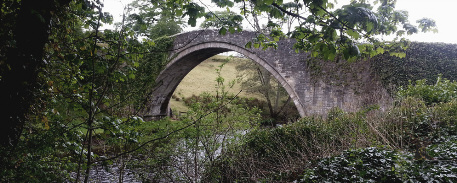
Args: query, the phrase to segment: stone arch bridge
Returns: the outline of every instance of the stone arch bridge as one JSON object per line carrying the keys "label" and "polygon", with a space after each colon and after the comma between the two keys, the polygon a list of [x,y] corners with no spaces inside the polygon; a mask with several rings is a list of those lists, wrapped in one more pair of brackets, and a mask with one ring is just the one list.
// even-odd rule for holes
{"label": "stone arch bridge", "polygon": [[203,61],[217,54],[229,51],[236,51],[251,59],[266,69],[277,79],[289,94],[301,116],[314,115],[325,115],[331,108],[338,107],[346,111],[354,111],[368,105],[377,104],[389,96],[376,79],[371,72],[370,65],[367,61],[362,61],[351,63],[343,61],[339,63],[328,61],[320,61],[310,57],[309,53],[303,52],[296,53],[293,47],[295,40],[291,39],[279,40],[277,49],[269,48],[265,50],[253,48],[245,48],[246,44],[258,35],[254,32],[244,31],[232,34],[220,35],[216,30],[199,30],[180,34],[174,36],[174,45],[169,54],[169,62],[156,79],[157,85],[153,91],[144,116],[149,118],[169,115],[169,101],[174,91],[183,78],[195,67]]}

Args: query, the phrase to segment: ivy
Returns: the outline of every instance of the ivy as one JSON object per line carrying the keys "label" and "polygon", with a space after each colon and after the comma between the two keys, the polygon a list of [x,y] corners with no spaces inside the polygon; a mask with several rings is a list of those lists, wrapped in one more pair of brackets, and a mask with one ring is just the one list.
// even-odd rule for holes
{"label": "ivy", "polygon": [[304,176],[301,182],[401,182],[401,174],[398,174],[396,169],[402,164],[407,163],[397,152],[390,150],[385,150],[372,147],[363,149],[343,151],[342,155],[324,159],[319,162],[316,168],[306,170]]}
{"label": "ivy", "polygon": [[[323,159],[319,162],[315,168],[305,170],[304,176],[299,182],[389,182],[453,182],[457,181],[456,156],[435,161],[416,161],[412,154],[381,148],[370,147],[368,148],[344,151],[341,155]],[[434,151],[434,156],[438,158],[451,154],[450,155],[456,154],[455,141],[441,145],[433,146],[428,150]],[[439,147],[446,147],[444,146],[453,148],[445,151]]]}
{"label": "ivy", "polygon": [[401,58],[396,56],[392,56],[387,53],[369,59],[372,66],[377,76],[378,75],[386,88],[392,88],[396,86],[407,86],[410,81],[425,79],[427,84],[432,84],[439,75],[452,81],[457,81],[457,45],[441,43],[426,43],[412,42],[406,50],[405,53],[405,57]]}
{"label": "ivy", "polygon": [[155,44],[151,44],[148,42],[143,43],[143,46],[147,48],[140,59],[136,61],[136,76],[132,84],[132,90],[137,91],[138,94],[135,100],[136,105],[142,105],[144,100],[155,85],[155,79],[158,75],[165,67],[168,63],[170,61],[168,57],[168,52],[173,46],[174,38],[170,36],[163,36],[151,41]]}

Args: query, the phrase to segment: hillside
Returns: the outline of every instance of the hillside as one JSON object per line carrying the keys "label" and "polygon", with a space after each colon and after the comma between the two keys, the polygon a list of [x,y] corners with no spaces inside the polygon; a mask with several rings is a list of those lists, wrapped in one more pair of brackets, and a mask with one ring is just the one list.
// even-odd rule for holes
{"label": "hillside", "polygon": [[[216,81],[217,76],[216,69],[219,69],[219,66],[225,62],[223,61],[228,61],[223,67],[221,72],[222,76],[225,80],[225,83],[227,86],[229,81],[237,80],[237,73],[236,66],[250,61],[249,59],[219,55],[216,55],[204,61],[187,74],[185,78],[181,82],[176,89],[173,95],[176,96],[170,100],[170,106],[174,111],[179,112],[184,112],[188,110],[181,98],[187,98],[193,95],[198,95],[205,92],[213,93],[215,91]],[[231,93],[236,94],[241,91],[241,87],[239,82],[236,82],[233,88],[226,89]],[[250,97],[261,98],[259,96],[242,91],[238,96],[245,97]],[[179,98],[177,101],[175,97]]]}

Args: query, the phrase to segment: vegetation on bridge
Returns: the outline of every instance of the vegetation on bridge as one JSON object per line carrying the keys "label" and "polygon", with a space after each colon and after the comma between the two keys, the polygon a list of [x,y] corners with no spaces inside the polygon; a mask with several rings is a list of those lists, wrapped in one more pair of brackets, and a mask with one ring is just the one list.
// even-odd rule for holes
{"label": "vegetation on bridge", "polygon": [[426,43],[412,42],[405,51],[406,55],[402,58],[391,56],[387,53],[375,57],[370,60],[377,76],[379,76],[385,86],[392,88],[408,85],[410,81],[414,81],[424,79],[426,79],[428,84],[432,84],[439,75],[450,80],[457,80],[457,45],[453,44],[437,43]]}

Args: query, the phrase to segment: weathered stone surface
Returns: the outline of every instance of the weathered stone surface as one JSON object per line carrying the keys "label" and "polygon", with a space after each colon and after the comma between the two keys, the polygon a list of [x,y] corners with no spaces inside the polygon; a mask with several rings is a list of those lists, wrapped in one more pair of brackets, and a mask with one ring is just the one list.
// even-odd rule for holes
{"label": "weathered stone surface", "polygon": [[157,78],[158,85],[152,93],[153,97],[145,116],[164,116],[169,114],[168,103],[174,91],[185,75],[204,60],[222,52],[235,51],[242,54],[263,66],[279,81],[289,94],[301,116],[314,115],[325,115],[332,107],[338,107],[346,111],[353,111],[365,106],[378,103],[389,97],[386,91],[374,77],[371,73],[370,64],[364,60],[350,64],[344,61],[344,67],[337,63],[328,61],[317,61],[304,52],[296,53],[293,48],[294,40],[290,39],[279,40],[277,49],[270,48],[266,50],[252,48],[250,49],[245,48],[246,43],[256,37],[256,33],[245,31],[238,33],[222,35],[213,30],[199,30],[175,35],[174,45],[169,57],[169,63]]}

